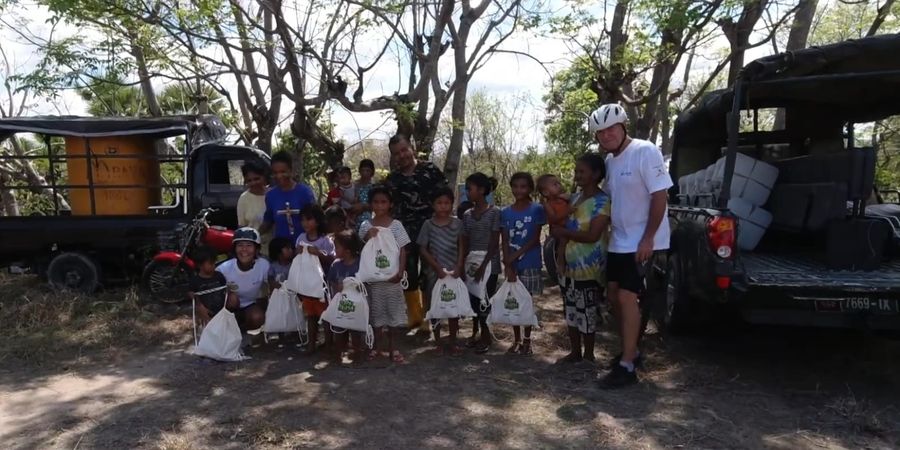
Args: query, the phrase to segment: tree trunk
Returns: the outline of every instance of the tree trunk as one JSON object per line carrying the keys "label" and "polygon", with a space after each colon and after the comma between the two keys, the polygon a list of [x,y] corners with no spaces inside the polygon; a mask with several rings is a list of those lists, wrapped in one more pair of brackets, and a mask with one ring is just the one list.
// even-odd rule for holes
{"label": "tree trunk", "polygon": [[895,2],[895,0],[886,0],[882,6],[878,8],[877,12],[876,17],[873,22],[866,34],[866,37],[874,36],[878,31],[890,12],[892,6]]}
{"label": "tree trunk", "polygon": [[[798,7],[793,20],[785,50],[789,52],[802,49],[806,47],[809,34],[813,18],[817,8],[817,0],[800,0]],[[776,112],[773,130],[783,130],[785,127],[785,110],[779,107]]]}
{"label": "tree trunk", "polygon": [[12,179],[7,173],[0,173],[0,216],[14,217],[20,215],[19,205],[14,190],[5,188],[6,185],[11,184]]}
{"label": "tree trunk", "polygon": [[130,36],[130,43],[131,53],[135,60],[142,93],[147,103],[149,112],[151,116],[156,117],[162,116],[162,111],[155,93],[143,49],[133,36]]}
{"label": "tree trunk", "polygon": [[754,27],[767,7],[769,0],[744,1],[744,8],[740,16],[736,22],[730,19],[722,19],[719,23],[725,35],[729,42],[731,52],[728,79],[729,86],[734,83],[743,67],[745,53],[746,49],[749,45],[749,39]]}
{"label": "tree trunk", "polygon": [[453,95],[451,110],[451,116],[453,125],[450,142],[447,153],[444,169],[444,173],[451,186],[455,186],[457,181],[460,163],[463,147],[466,122],[466,99],[468,83],[467,75],[465,80],[457,78],[461,83]]}

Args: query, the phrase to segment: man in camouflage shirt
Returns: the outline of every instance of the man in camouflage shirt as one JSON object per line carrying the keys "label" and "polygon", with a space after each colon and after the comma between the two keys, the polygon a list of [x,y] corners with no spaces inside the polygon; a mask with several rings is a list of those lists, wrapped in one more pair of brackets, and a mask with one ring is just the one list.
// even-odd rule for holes
{"label": "man in camouflage shirt", "polygon": [[429,161],[418,161],[409,139],[400,133],[390,138],[389,145],[391,156],[391,170],[386,183],[391,187],[395,212],[394,218],[403,224],[412,242],[407,248],[407,270],[409,285],[408,290],[416,290],[420,287],[419,253],[415,243],[422,225],[432,216],[433,212],[431,205],[434,193],[437,189],[448,186],[448,181],[440,169]]}

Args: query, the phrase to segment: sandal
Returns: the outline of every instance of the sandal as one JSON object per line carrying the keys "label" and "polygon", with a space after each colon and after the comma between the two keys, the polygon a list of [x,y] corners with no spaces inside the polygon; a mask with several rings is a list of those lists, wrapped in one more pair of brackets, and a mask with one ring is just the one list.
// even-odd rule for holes
{"label": "sandal", "polygon": [[488,352],[490,348],[490,344],[479,344],[475,349],[475,353],[480,354],[484,354]]}
{"label": "sandal", "polygon": [[522,344],[519,351],[520,354],[525,356],[534,354],[533,353],[531,347],[531,340],[529,339],[525,339]]}
{"label": "sandal", "polygon": [[380,354],[377,350],[371,350],[368,354],[366,359],[368,360],[366,361],[373,361],[377,359]]}
{"label": "sandal", "polygon": [[398,351],[394,351],[391,356],[392,361],[397,364],[404,364],[405,360],[402,354]]}
{"label": "sandal", "polygon": [[520,345],[523,345],[516,341],[509,347],[506,353],[509,354],[515,354],[520,352]]}

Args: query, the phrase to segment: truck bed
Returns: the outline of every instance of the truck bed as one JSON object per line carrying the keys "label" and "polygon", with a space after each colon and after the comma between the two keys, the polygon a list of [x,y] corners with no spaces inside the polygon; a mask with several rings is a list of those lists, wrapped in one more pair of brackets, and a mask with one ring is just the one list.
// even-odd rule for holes
{"label": "truck bed", "polygon": [[761,253],[746,253],[742,255],[743,267],[749,286],[754,287],[806,288],[844,289],[850,291],[888,292],[895,291],[900,292],[900,259],[895,259],[882,263],[878,270],[868,272],[862,271],[846,271],[830,269],[814,257],[802,255],[788,255]]}

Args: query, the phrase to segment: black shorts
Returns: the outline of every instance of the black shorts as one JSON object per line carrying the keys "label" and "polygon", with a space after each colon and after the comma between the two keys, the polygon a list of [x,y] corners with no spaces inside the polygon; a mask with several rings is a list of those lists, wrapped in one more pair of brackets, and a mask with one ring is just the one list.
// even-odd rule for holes
{"label": "black shorts", "polygon": [[638,294],[642,294],[646,287],[645,279],[646,273],[646,269],[649,265],[649,261],[642,264],[637,263],[635,257],[636,253],[608,253],[607,258],[606,270],[607,282],[612,283],[617,283],[619,288]]}

